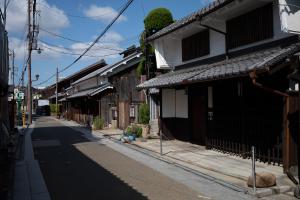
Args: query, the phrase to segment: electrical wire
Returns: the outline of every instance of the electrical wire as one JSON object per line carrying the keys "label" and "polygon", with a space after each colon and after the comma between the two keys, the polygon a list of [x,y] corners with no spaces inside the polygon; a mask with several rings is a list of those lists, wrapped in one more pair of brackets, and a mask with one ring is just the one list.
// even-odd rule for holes
{"label": "electrical wire", "polygon": [[39,27],[40,30],[56,37],[57,37],[73,42],[77,43],[81,43],[83,42],[75,39],[74,39],[63,36],[53,32],[47,30],[41,27]]}
{"label": "electrical wire", "polygon": [[[75,39],[64,36],[50,31],[40,27],[40,31],[41,30],[49,34],[50,35],[64,39],[75,43],[84,43],[86,42]],[[137,35],[136,35],[126,38],[122,39],[124,40],[120,42],[121,44],[127,42],[131,41],[135,41],[139,39],[140,34]],[[102,48],[103,47],[107,47],[109,46],[102,45],[101,47],[101,43],[97,43],[97,47],[98,46]]]}
{"label": "electrical wire", "polygon": [[[128,0],[124,6],[119,12],[118,15],[114,17],[114,18],[107,26],[102,32],[94,41],[88,48],[85,49],[83,53],[70,64],[58,72],[60,73],[68,69],[74,65],[76,63],[91,49],[110,28],[117,20],[122,14],[129,6],[133,1],[134,0]],[[41,85],[47,82],[52,78],[56,76],[56,74],[53,74],[52,76],[45,81],[42,82],[36,85],[36,86]]]}
{"label": "electrical wire", "polygon": [[[54,51],[62,54],[71,55],[82,55],[78,53],[68,52],[60,51],[54,48],[53,48],[43,45],[43,47],[52,51]],[[121,51],[120,52],[108,54],[100,55],[95,56],[97,55],[83,55],[86,57],[95,57],[93,58],[105,57],[113,55],[118,55]]]}
{"label": "electrical wire", "polygon": [[[75,50],[74,48],[62,47],[63,46],[53,44],[40,39],[39,40],[39,41],[49,46],[55,47],[68,50],[73,51]],[[106,49],[114,51],[123,51],[123,49],[119,48],[114,48],[106,46],[100,46],[97,48],[92,48],[95,50],[99,50]],[[80,50],[85,50],[85,48],[76,48],[76,50]],[[84,43],[83,41],[82,43]]]}

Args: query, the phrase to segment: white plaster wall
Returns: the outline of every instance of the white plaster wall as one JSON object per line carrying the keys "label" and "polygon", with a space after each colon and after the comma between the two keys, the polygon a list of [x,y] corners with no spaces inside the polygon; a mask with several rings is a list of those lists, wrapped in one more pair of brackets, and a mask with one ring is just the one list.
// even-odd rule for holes
{"label": "white plaster wall", "polygon": [[165,118],[188,118],[188,97],[185,93],[185,90],[166,89],[162,89],[162,117]]}
{"label": "white plaster wall", "polygon": [[165,118],[174,118],[175,116],[175,89],[162,89],[162,117]]}
{"label": "white plaster wall", "polygon": [[[210,53],[209,55],[198,58],[184,62],[182,62],[182,52],[181,41],[182,39],[200,31],[201,31],[201,27],[198,22],[195,22],[182,28],[175,32],[162,37],[154,41],[153,44],[154,45],[157,64],[158,69],[169,67],[170,68],[180,65],[195,61],[200,60],[219,55],[225,54],[226,49],[225,46],[225,37],[223,34],[210,30]],[[273,14],[274,34],[273,38],[253,43],[229,50],[229,52],[235,51],[269,42],[291,36],[292,34],[287,33],[282,30],[281,21],[280,23],[279,7],[275,1],[273,8]],[[226,17],[224,17],[224,20],[220,19],[215,19],[212,17],[204,20],[202,23],[210,26],[222,31],[226,32]],[[284,15],[289,21],[285,23],[288,28],[300,29],[300,11],[297,12],[288,16]],[[300,4],[300,0],[278,0],[286,3],[295,4]]]}
{"label": "white plaster wall", "polygon": [[223,34],[210,30],[210,53],[209,57],[220,55],[224,54],[226,50],[225,47],[225,36]]}
{"label": "white plaster wall", "polygon": [[166,62],[164,52],[165,49],[163,45],[163,40],[157,39],[159,40],[155,40],[153,44],[155,51],[156,60],[157,68],[159,69],[163,68],[167,68],[169,67]]}
{"label": "white plaster wall", "polygon": [[279,4],[279,10],[281,21],[281,29],[283,32],[300,34],[300,1],[298,0],[278,0]]}
{"label": "white plaster wall", "polygon": [[188,96],[185,94],[185,90],[176,90],[176,98],[175,102],[176,106],[176,112],[175,116],[178,118],[188,118]]}
{"label": "white plaster wall", "polygon": [[181,39],[172,38],[167,41],[165,41],[164,40],[163,45],[165,49],[164,53],[166,62],[169,67],[172,68],[177,65],[181,63],[182,61],[182,46]]}

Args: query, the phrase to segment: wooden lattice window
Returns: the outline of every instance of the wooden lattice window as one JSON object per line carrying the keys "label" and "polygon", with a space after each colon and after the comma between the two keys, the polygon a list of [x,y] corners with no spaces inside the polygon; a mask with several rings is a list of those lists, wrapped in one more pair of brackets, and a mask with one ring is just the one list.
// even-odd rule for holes
{"label": "wooden lattice window", "polygon": [[273,37],[273,8],[272,3],[265,6],[256,9],[238,17],[231,19],[226,22],[227,30],[227,45],[229,49],[235,48],[241,46]]}
{"label": "wooden lattice window", "polygon": [[209,40],[209,31],[207,30],[205,30],[183,39],[182,42],[182,59],[183,61],[187,61],[193,59],[206,55],[208,55],[210,51]]}

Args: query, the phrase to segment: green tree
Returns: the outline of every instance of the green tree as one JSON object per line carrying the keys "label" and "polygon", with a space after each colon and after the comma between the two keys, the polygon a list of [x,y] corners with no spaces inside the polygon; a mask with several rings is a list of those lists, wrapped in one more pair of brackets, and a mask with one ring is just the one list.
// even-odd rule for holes
{"label": "green tree", "polygon": [[145,103],[144,103],[140,105],[139,110],[139,123],[146,124],[148,124],[150,119],[150,116],[149,105]]}
{"label": "green tree", "polygon": [[164,8],[156,8],[149,13],[144,20],[144,24],[147,37],[148,37],[153,34],[167,26],[174,22],[171,12],[168,9]]}
{"label": "green tree", "polygon": [[137,74],[138,76],[147,74],[147,68],[146,64],[148,65],[150,74],[149,73],[150,77],[153,77],[156,70],[156,63],[155,58],[154,49],[151,45],[146,43],[145,40],[148,37],[160,30],[174,22],[171,12],[168,9],[164,8],[158,8],[149,12],[149,14],[145,17],[144,22],[144,26],[145,30],[141,33],[140,38],[140,46],[142,50],[144,53],[144,58],[141,60],[137,70]]}

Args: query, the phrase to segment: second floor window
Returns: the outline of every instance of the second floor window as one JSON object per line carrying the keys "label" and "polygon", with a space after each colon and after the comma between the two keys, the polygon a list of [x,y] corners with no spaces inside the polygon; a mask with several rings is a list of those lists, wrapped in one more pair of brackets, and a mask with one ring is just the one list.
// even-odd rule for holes
{"label": "second floor window", "polygon": [[273,37],[273,8],[272,4],[267,4],[267,5],[256,9],[238,17],[228,20],[226,24],[227,28],[227,47],[230,49],[245,45]]}
{"label": "second floor window", "polygon": [[206,55],[208,55],[210,51],[209,42],[209,31],[207,30],[205,30],[183,39],[182,42],[182,61],[186,61],[200,57]]}

